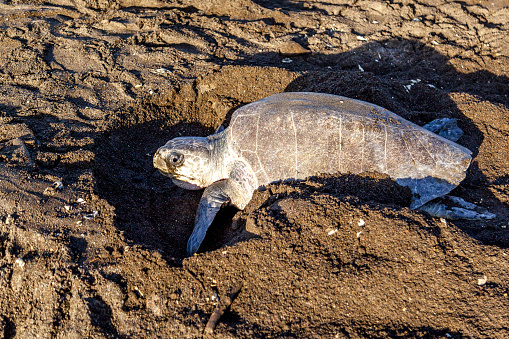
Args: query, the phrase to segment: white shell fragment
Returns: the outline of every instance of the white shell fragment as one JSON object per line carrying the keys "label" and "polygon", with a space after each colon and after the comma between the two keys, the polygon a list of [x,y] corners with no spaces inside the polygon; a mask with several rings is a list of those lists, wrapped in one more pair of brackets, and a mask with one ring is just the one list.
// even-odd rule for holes
{"label": "white shell fragment", "polygon": [[150,71],[155,74],[161,75],[165,75],[171,73],[172,73],[172,71],[168,69],[164,68],[160,68]]}
{"label": "white shell fragment", "polygon": [[64,186],[62,182],[63,181],[55,181],[50,187],[46,187],[44,191],[43,190],[43,195],[55,195],[57,191],[59,191],[63,190]]}
{"label": "white shell fragment", "polygon": [[17,258],[15,261],[15,262],[20,268],[24,268],[25,264],[24,260],[21,258]]}
{"label": "white shell fragment", "polygon": [[481,286],[485,285],[487,281],[487,278],[484,274],[483,278],[479,278],[478,281],[478,285]]}
{"label": "white shell fragment", "polygon": [[404,86],[405,90],[408,92],[410,92],[411,88],[416,84],[422,81],[419,79],[412,80],[414,79],[410,80],[410,84]]}
{"label": "white shell fragment", "polygon": [[8,214],[5,218],[5,224],[12,224],[14,221],[15,220],[12,214]]}
{"label": "white shell fragment", "polygon": [[92,219],[98,216],[98,211],[92,211],[94,212],[85,215],[84,218],[88,220]]}

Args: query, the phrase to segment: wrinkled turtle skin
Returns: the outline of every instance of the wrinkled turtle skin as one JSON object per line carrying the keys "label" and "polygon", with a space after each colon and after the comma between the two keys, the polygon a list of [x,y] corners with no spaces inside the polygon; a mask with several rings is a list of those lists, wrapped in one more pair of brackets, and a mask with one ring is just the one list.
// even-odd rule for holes
{"label": "wrinkled turtle skin", "polygon": [[409,187],[413,194],[411,208],[418,208],[432,199],[447,194],[463,180],[472,158],[468,149],[412,123],[381,107],[361,101],[334,95],[302,92],[276,94],[239,108],[232,116],[230,126],[223,131],[205,138],[199,137],[175,138],[159,149],[154,157],[154,165],[164,174],[172,178],[177,185],[189,189],[197,189],[207,187],[200,203],[193,233],[188,244],[188,254],[196,252],[217,211],[224,203],[229,202],[241,209],[250,201],[253,191],[261,186],[284,179],[301,179],[321,173],[349,173],[358,174],[367,171],[385,173],[401,185]]}

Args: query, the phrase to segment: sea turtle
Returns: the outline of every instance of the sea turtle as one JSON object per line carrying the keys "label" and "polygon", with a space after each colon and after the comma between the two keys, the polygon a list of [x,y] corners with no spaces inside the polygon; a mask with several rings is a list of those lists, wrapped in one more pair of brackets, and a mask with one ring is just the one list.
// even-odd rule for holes
{"label": "sea turtle", "polygon": [[[466,148],[410,122],[379,106],[350,98],[327,94],[299,92],[295,93],[279,93],[244,106],[234,112],[229,127],[207,137],[176,137],[158,149],[153,158],[153,164],[161,173],[171,178],[176,185],[186,189],[205,189],[199,204],[193,232],[187,244],[187,251],[190,256],[197,251],[210,225],[221,206],[229,202],[241,210],[251,201],[253,190],[270,183],[284,179],[301,179],[321,173],[349,173],[358,174],[366,171],[386,173],[400,185],[409,187],[413,195],[410,207],[423,209],[436,216],[454,218],[488,218],[492,216],[461,208],[446,209],[443,205],[429,201],[448,193],[464,179],[471,160],[471,152]],[[467,208],[476,206],[465,202]]]}

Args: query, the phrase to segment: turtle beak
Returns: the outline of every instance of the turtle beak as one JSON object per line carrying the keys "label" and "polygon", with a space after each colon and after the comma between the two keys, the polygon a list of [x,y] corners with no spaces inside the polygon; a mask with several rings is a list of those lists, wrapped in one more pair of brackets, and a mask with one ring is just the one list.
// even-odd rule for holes
{"label": "turtle beak", "polygon": [[167,176],[171,173],[170,169],[167,165],[167,163],[165,160],[165,153],[168,153],[163,151],[162,152],[161,148],[156,151],[156,152],[153,158],[153,163],[154,167],[160,171],[163,175]]}

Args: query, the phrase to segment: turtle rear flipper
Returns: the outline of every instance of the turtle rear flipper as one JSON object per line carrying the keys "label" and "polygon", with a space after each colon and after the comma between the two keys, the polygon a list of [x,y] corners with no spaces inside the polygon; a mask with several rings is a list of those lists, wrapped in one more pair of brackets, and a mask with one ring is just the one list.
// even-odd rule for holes
{"label": "turtle rear flipper", "polygon": [[[432,216],[453,220],[463,219],[470,220],[484,220],[496,218],[496,215],[489,212],[484,208],[468,202],[461,198],[452,196],[447,196],[447,195],[429,202],[419,207],[417,210],[425,211]],[[446,199],[458,206],[448,206],[445,202]]]}
{"label": "turtle rear flipper", "polygon": [[440,119],[436,119],[422,127],[426,129],[441,136],[454,142],[458,140],[464,133],[457,125],[457,119],[451,118],[444,118]]}

